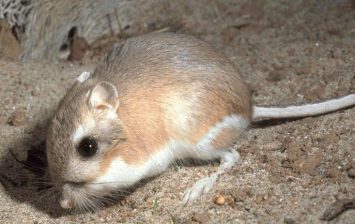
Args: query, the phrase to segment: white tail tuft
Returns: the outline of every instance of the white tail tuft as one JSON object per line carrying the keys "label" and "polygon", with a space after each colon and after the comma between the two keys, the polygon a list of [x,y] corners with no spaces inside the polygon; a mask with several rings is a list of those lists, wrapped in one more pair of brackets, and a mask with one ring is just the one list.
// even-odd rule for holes
{"label": "white tail tuft", "polygon": [[253,106],[253,115],[252,120],[278,119],[289,118],[305,117],[310,116],[314,116],[331,112],[346,108],[355,105],[355,94],[349,94],[351,95],[344,96],[340,98],[330,100],[318,103],[313,103],[304,105],[296,106],[290,106],[282,108],[280,107],[265,107]]}

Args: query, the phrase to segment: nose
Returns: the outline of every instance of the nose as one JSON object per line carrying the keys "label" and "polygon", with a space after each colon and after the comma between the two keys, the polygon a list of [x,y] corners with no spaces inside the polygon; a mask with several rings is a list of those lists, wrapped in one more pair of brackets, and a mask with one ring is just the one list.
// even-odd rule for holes
{"label": "nose", "polygon": [[86,184],[84,182],[66,181],[64,183],[63,181],[62,192],[62,196],[60,199],[60,206],[64,209],[74,209],[75,205],[75,203],[73,200],[73,195],[75,195],[76,190]]}
{"label": "nose", "polygon": [[68,199],[62,198],[60,200],[60,206],[64,209],[73,209],[74,207],[74,205],[72,201]]}

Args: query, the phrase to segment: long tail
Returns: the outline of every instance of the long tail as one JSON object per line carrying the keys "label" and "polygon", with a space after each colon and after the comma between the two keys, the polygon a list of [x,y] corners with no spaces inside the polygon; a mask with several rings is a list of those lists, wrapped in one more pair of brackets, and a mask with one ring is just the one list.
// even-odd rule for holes
{"label": "long tail", "polygon": [[280,107],[265,107],[253,106],[253,115],[252,120],[278,119],[291,118],[314,116],[331,112],[346,108],[355,105],[355,94],[350,94],[341,98],[333,99],[326,101],[318,103],[313,103],[304,105],[296,106],[290,106],[282,108]]}

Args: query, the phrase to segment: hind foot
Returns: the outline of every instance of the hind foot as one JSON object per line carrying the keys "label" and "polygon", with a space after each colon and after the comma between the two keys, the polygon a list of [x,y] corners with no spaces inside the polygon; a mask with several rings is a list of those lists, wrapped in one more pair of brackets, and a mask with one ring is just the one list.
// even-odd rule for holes
{"label": "hind foot", "polygon": [[230,150],[225,152],[221,157],[221,162],[218,171],[212,174],[208,177],[203,178],[197,181],[191,188],[186,191],[185,192],[184,197],[182,202],[184,205],[193,201],[200,197],[204,194],[210,191],[220,175],[224,173],[233,167],[239,159],[239,153],[232,149]]}

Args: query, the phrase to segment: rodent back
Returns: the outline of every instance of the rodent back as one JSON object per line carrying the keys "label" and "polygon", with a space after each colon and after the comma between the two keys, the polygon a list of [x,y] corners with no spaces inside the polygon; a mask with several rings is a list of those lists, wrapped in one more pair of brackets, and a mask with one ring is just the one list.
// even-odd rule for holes
{"label": "rodent back", "polygon": [[250,119],[251,109],[250,94],[246,85],[231,62],[220,52],[206,43],[193,37],[181,34],[163,33],[153,33],[138,37],[132,38],[117,46],[110,52],[106,58],[105,62],[98,67],[94,74],[94,78],[102,80],[108,80],[117,86],[120,95],[124,95],[131,90],[144,89],[148,91],[165,87],[183,86],[186,90],[191,89],[198,90],[202,96],[203,94],[207,104],[215,104],[217,101],[231,112],[236,112]]}

